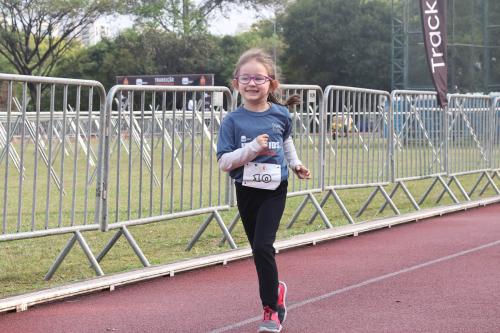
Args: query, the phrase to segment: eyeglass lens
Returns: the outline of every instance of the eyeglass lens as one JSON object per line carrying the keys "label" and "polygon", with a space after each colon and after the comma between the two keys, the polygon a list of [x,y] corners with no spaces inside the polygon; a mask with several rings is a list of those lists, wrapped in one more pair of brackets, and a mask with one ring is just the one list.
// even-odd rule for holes
{"label": "eyeglass lens", "polygon": [[238,81],[242,84],[248,84],[252,80],[258,85],[263,84],[269,80],[266,76],[260,75],[241,75],[239,76],[238,77]]}

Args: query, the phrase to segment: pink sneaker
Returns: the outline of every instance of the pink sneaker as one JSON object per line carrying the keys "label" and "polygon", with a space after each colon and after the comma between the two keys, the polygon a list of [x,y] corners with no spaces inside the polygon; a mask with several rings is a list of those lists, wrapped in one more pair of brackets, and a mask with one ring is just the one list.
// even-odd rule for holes
{"label": "pink sneaker", "polygon": [[287,313],[286,304],[287,285],[282,281],[279,281],[278,292],[277,308],[278,316],[279,319],[281,324],[283,324],[286,318]]}
{"label": "pink sneaker", "polygon": [[278,313],[270,308],[269,306],[265,306],[264,308],[264,312],[263,319],[259,326],[258,332],[281,332],[282,327],[280,321],[278,317]]}

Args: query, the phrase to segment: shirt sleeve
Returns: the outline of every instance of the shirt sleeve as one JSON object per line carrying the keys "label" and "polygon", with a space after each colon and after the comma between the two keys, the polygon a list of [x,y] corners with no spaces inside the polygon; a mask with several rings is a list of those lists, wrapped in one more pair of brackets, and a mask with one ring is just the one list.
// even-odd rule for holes
{"label": "shirt sleeve", "polygon": [[224,153],[220,157],[218,161],[219,166],[221,170],[228,172],[240,167],[256,158],[262,149],[255,139],[243,148],[239,148],[231,152]]}
{"label": "shirt sleeve", "polygon": [[293,171],[297,165],[301,165],[302,163],[299,159],[297,155],[295,147],[291,137],[288,137],[284,142],[284,146],[283,144],[285,158],[288,162],[290,166],[290,167]]}

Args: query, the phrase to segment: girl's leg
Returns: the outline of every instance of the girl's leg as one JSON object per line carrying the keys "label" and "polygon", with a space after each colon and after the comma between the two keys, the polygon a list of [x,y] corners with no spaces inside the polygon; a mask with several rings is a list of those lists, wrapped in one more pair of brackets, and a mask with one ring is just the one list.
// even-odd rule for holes
{"label": "girl's leg", "polygon": [[283,212],[285,207],[287,190],[287,182],[283,182],[276,190],[267,192],[263,201],[258,210],[257,218],[255,228],[255,232],[252,250],[259,281],[259,290],[263,306],[268,306],[277,311],[278,283],[278,273],[275,258],[275,249],[273,245]]}
{"label": "girl's leg", "polygon": [[239,183],[235,183],[237,200],[237,205],[247,238],[252,248],[253,248],[253,243],[258,210],[262,202],[262,198],[259,194],[259,190],[252,188],[243,186]]}
{"label": "girl's leg", "polygon": [[264,190],[246,187],[236,183],[236,191],[238,208],[245,231],[253,252],[255,266],[258,274],[260,295],[263,306],[267,305],[276,311],[277,294],[278,286],[278,274],[275,259],[275,250],[273,245],[282,215],[285,207],[288,182],[284,181],[275,191]]}

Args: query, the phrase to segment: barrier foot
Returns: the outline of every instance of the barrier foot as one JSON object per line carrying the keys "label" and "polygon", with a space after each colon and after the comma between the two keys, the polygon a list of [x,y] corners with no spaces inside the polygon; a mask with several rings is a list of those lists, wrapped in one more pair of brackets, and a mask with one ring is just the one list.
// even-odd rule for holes
{"label": "barrier foot", "polygon": [[419,206],[409,190],[403,182],[399,182],[401,183],[401,186],[408,199],[409,199],[416,211],[417,209],[417,211],[421,210],[420,206]]}
{"label": "barrier foot", "polygon": [[418,202],[418,205],[422,205],[425,200],[432,190],[436,184],[439,180],[438,177],[436,177],[426,191]]}
{"label": "barrier foot", "polygon": [[328,218],[322,209],[322,207],[318,202],[314,196],[310,193],[307,195],[309,196],[311,201],[315,207],[317,212],[321,217],[326,227],[330,229],[333,228],[333,227]]}
{"label": "barrier foot", "polygon": [[44,278],[47,281],[51,279],[59,267],[66,256],[74,245],[77,239],[76,236],[76,232],[71,238],[63,249],[60,253],[51,267],[47,273]]}
{"label": "barrier foot", "polygon": [[[392,199],[397,191],[401,185],[401,182],[398,181],[394,187],[391,191],[389,195],[390,198]],[[386,201],[385,201],[379,210],[377,214],[379,214],[383,212],[387,206],[388,202]]]}
{"label": "barrier foot", "polygon": [[[328,190],[326,194],[327,195],[324,195],[319,205],[321,209],[322,211],[322,209],[326,203],[328,199],[331,194],[331,190]],[[316,210],[311,217],[307,223],[308,224],[312,224],[313,222],[316,218],[320,211]],[[288,226],[287,227],[288,229]]]}
{"label": "barrier foot", "polygon": [[[500,174],[499,176],[498,171],[493,171],[493,176],[489,177],[492,185],[493,184],[494,184],[496,188],[496,183],[494,182],[494,178],[496,177],[500,178]],[[486,190],[488,186],[489,183],[486,183],[482,189],[479,195],[480,196],[482,196]],[[489,176],[489,174],[487,175]]]}
{"label": "barrier foot", "polygon": [[[471,197],[479,185],[481,181],[485,176],[485,174],[488,172],[483,172],[475,183],[471,190],[469,191],[468,196]],[[488,185],[488,181],[486,185],[487,187]]]}
{"label": "barrier foot", "polygon": [[380,190],[378,186],[377,186],[374,191],[370,194],[368,198],[363,205],[359,210],[356,215],[356,217],[360,217],[369,205],[379,190]]}
{"label": "barrier foot", "polygon": [[459,201],[456,197],[451,190],[449,186],[455,181],[461,192],[464,196],[464,198],[468,201],[470,201],[470,199],[463,188],[458,180],[455,176],[451,176],[448,182],[447,183],[441,178],[443,177],[438,176],[439,181],[440,181],[444,188],[438,197],[437,201],[436,199],[436,204],[438,204],[441,200],[445,193],[445,192],[449,192],[450,196],[455,203],[459,203]]}
{"label": "barrier foot", "polygon": [[131,234],[125,226],[124,225],[121,229],[124,236],[140,260],[144,267],[150,267],[150,264],[135,240]]}
{"label": "barrier foot", "polygon": [[234,249],[238,248],[237,247],[230,233],[226,227],[220,215],[216,210],[214,213],[214,215],[216,220],[229,243],[231,248]]}
{"label": "barrier foot", "polygon": [[95,271],[98,276],[100,276],[104,275],[104,274],[99,264],[93,254],[90,248],[79,231],[76,231],[75,234],[79,243],[82,248],[88,259]]}
{"label": "barrier foot", "polygon": [[486,172],[483,174],[487,177],[487,181],[480,193],[480,197],[485,192],[489,185],[491,185],[493,189],[496,193],[498,196],[500,193],[500,192],[493,179],[495,177],[496,173],[493,174],[493,177],[491,176]]}
{"label": "barrier foot", "polygon": [[[229,233],[231,233],[239,220],[240,220],[240,215],[239,210],[229,225],[228,228]],[[226,241],[227,239],[225,235],[224,235],[222,239],[219,243],[219,247],[222,247]]]}
{"label": "barrier foot", "polygon": [[185,250],[186,251],[190,251],[194,245],[195,244],[206,229],[211,221],[214,217],[214,213],[212,212],[206,219],[202,225],[200,227],[187,246]]}
{"label": "barrier foot", "polygon": [[[290,220],[290,221],[286,227],[288,229],[290,229],[293,225],[304,208],[306,204],[309,199],[309,195],[310,194],[306,195],[304,199],[299,206],[295,211],[293,215]],[[312,223],[312,219],[308,222]]]}
{"label": "barrier foot", "polygon": [[467,201],[471,201],[470,196],[469,196],[464,188],[458,178],[454,176],[456,185],[457,185],[460,191],[466,200]]}
{"label": "barrier foot", "polygon": [[119,229],[108,242],[103,249],[96,258],[97,261],[99,262],[103,261],[102,260],[105,256],[118,240],[121,236],[122,235],[122,231],[123,230]]}
{"label": "barrier foot", "polygon": [[91,265],[94,269],[97,275],[100,276],[104,275],[104,274],[99,264],[93,254],[88,245],[79,231],[75,231],[73,236],[68,242],[56,259],[44,278],[47,281],[51,279],[64,260],[67,255],[73,247],[77,240],[88,259]]}
{"label": "barrier foot", "polygon": [[347,219],[350,224],[354,224],[355,222],[352,217],[349,213],[347,209],[343,203],[341,199],[338,195],[335,190],[331,189],[331,193],[341,210],[344,215]]}
{"label": "barrier foot", "polygon": [[396,215],[400,215],[400,213],[398,209],[395,205],[394,203],[385,190],[381,185],[379,185],[380,191],[384,197],[386,201],[389,204]]}
{"label": "barrier foot", "polygon": [[237,247],[231,235],[225,225],[221,217],[217,211],[213,211],[207,218],[203,224],[200,227],[187,246],[185,250],[190,251],[195,244],[199,239],[206,229],[214,217],[217,222],[229,244],[232,249],[236,249]]}
{"label": "barrier foot", "polygon": [[499,193],[500,195],[500,191],[499,188],[498,188],[493,180],[493,179],[486,171],[486,177],[487,177],[489,182],[494,189],[494,190],[498,196]]}

